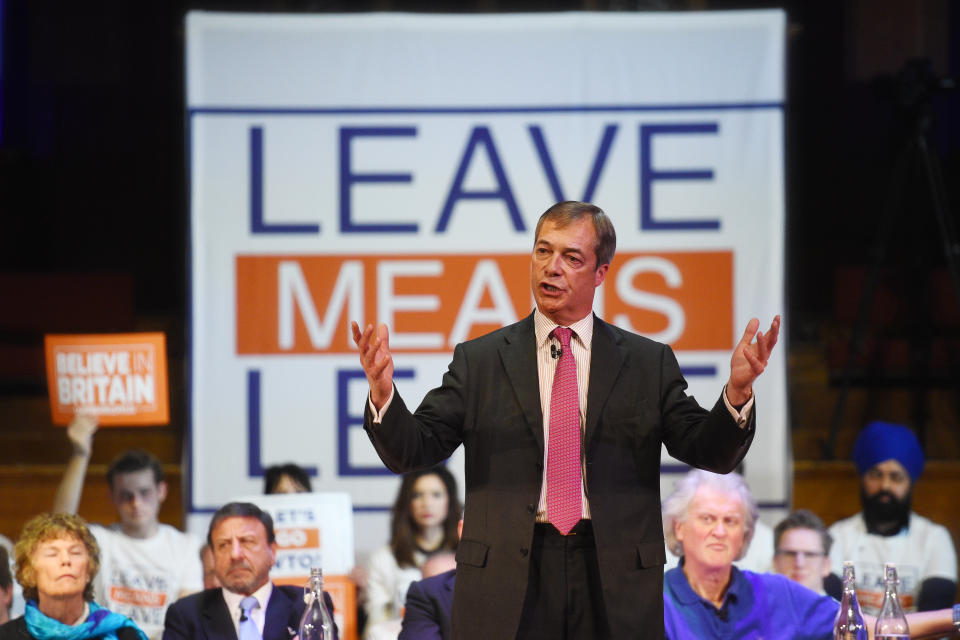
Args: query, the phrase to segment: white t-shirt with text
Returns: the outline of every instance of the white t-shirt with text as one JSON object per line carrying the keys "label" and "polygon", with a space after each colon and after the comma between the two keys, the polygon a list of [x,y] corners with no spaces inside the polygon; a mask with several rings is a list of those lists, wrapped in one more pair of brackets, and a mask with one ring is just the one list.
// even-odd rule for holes
{"label": "white t-shirt with text", "polygon": [[108,528],[92,524],[90,528],[101,548],[101,565],[94,584],[96,602],[112,611],[128,616],[153,640],[161,638],[166,608],[177,600],[182,592],[200,591],[203,587],[202,567],[199,557],[201,542],[194,536],[180,531],[168,525],[160,524],[157,534],[147,539],[137,539],[124,535],[117,524]]}
{"label": "white t-shirt with text", "polygon": [[836,572],[847,559],[854,562],[858,598],[863,611],[872,615],[879,613],[884,594],[884,564],[889,561],[896,564],[900,584],[898,589],[901,605],[906,613],[916,611],[921,584],[926,579],[936,577],[957,581],[957,559],[951,537],[947,529],[911,511],[908,528],[893,536],[882,536],[868,533],[862,512],[835,523],[828,529],[834,540],[830,555],[831,565]]}

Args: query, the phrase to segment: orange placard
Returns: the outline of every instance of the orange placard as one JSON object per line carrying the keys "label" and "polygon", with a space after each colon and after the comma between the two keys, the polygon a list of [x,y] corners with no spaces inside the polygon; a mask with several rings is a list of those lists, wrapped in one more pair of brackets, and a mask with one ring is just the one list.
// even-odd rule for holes
{"label": "orange placard", "polygon": [[[324,577],[324,590],[329,593],[334,605],[334,617],[339,630],[339,639],[344,640],[357,640],[357,617],[356,584],[346,575],[330,575]],[[302,586],[308,581],[309,576],[288,577],[274,578],[274,584]]]}
{"label": "orange placard", "polygon": [[128,334],[45,335],[45,347],[49,396],[53,423],[66,426],[78,410],[98,415],[101,426],[130,426],[163,425],[169,423],[168,387],[165,337],[164,333],[132,333]]}

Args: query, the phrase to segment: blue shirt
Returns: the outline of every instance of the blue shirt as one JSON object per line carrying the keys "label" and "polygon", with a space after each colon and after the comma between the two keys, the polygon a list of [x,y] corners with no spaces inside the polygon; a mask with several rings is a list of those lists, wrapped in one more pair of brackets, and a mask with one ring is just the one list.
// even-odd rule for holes
{"label": "blue shirt", "polygon": [[731,582],[720,609],[698,595],[690,586],[681,567],[666,572],[664,578],[664,620],[666,636],[669,640],[708,639],[754,640],[821,639],[832,639],[833,624],[840,604],[830,596],[822,596],[781,575],[752,573],[732,567]]}

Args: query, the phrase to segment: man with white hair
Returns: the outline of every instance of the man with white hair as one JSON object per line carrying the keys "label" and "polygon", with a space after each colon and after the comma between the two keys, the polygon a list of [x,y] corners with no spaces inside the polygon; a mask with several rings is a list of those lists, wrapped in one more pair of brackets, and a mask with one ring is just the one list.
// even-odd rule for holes
{"label": "man with white hair", "polygon": [[[839,603],[828,596],[820,595],[781,575],[740,571],[732,563],[745,554],[751,540],[757,516],[757,505],[740,475],[719,475],[696,469],[684,476],[663,505],[664,532],[668,546],[682,558],[680,566],[667,572],[664,577],[664,618],[666,637],[672,640],[726,638],[776,638],[782,640],[794,638],[831,638]],[[952,609],[908,614],[911,638],[954,631]],[[875,619],[865,616],[871,639]]]}

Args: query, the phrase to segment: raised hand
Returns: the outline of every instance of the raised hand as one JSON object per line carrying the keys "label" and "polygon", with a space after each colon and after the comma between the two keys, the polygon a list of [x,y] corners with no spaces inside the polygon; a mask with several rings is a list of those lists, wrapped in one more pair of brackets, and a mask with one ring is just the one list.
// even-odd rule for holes
{"label": "raised hand", "polygon": [[386,325],[380,324],[375,330],[373,325],[369,325],[361,332],[357,322],[351,322],[353,337],[360,351],[360,360],[369,384],[372,403],[379,411],[390,397],[393,386],[393,378],[394,364],[389,348],[389,333]]}
{"label": "raised hand", "polygon": [[77,412],[67,427],[67,436],[73,448],[74,454],[89,459],[92,449],[93,436],[98,427],[98,418],[94,415],[82,412]]}
{"label": "raised hand", "polygon": [[727,398],[734,406],[740,406],[747,402],[752,396],[752,385],[754,380],[764,371],[771,353],[778,339],[780,324],[780,316],[776,315],[767,333],[758,331],[759,321],[756,317],[750,320],[742,337],[731,356],[731,370],[726,389]]}

